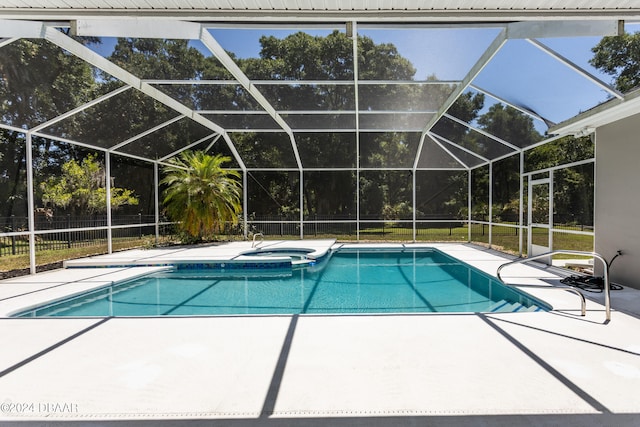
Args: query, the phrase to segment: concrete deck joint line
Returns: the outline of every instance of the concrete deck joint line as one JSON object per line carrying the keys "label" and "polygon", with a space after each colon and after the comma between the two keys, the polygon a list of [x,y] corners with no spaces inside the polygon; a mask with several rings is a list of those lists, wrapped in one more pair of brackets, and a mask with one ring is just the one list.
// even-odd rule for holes
{"label": "concrete deck joint line", "polygon": [[101,325],[105,323],[113,317],[107,317],[72,335],[56,343],[33,355],[19,362],[0,372],[0,378],[1,378],[14,371],[43,356],[60,347],[96,328]]}
{"label": "concrete deck joint line", "polygon": [[596,410],[605,414],[610,414],[613,412],[610,410],[600,402],[561,373],[510,334],[491,321],[491,319],[480,312],[479,317],[492,328],[538,364],[573,392]]}
{"label": "concrete deck joint line", "polygon": [[12,299],[17,298],[28,295],[33,294],[47,290],[53,289],[73,283],[74,282],[65,282],[63,283],[62,283],[39,289],[19,294],[12,295],[4,298],[0,298],[0,301],[6,301]]}

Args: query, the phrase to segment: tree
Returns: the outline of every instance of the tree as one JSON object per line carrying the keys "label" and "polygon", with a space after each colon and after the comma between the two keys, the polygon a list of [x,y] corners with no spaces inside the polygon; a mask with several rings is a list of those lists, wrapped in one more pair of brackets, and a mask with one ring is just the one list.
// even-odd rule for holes
{"label": "tree", "polygon": [[[260,57],[238,60],[238,64],[250,78],[260,80],[306,80],[327,81],[327,84],[273,85],[260,87],[261,91],[276,109],[282,111],[347,111],[355,109],[355,94],[353,86],[329,83],[333,81],[354,81],[353,40],[341,32],[335,31],[325,37],[311,35],[299,32],[281,39],[271,36],[262,36]],[[304,179],[305,215],[355,215],[356,172],[352,171],[307,171]],[[296,137],[302,162],[305,167],[336,167],[353,168],[356,163],[356,137],[352,134],[339,132],[323,133],[297,133]],[[409,61],[401,56],[392,44],[376,44],[370,37],[358,36],[359,80],[411,80],[416,70]],[[363,85],[359,87],[360,110],[385,110],[402,109],[417,99],[424,103],[425,93],[419,86],[404,87],[400,85]],[[259,156],[263,165],[268,162],[269,167],[295,167],[295,164],[282,165],[283,159],[293,159],[292,153],[282,145],[278,134],[267,133],[259,136],[261,151],[257,154],[248,138],[250,134],[234,139],[239,151],[248,159],[247,164],[250,168],[254,157]],[[391,157],[407,156],[402,136],[381,132],[368,135],[367,143],[371,150],[363,149],[361,161],[373,165],[377,163],[376,152]],[[313,128],[325,126],[327,120],[334,120],[337,128],[353,128],[356,119],[347,113],[333,116],[323,115],[300,117],[292,115],[285,117],[300,128]],[[364,187],[362,194],[365,199],[371,201],[367,208],[380,214],[384,204],[372,202],[377,199],[375,186],[360,182]],[[267,205],[275,207],[272,195],[263,190],[262,195]],[[298,194],[288,191],[292,206],[298,205]],[[262,182],[262,188],[269,189],[274,187],[271,183]],[[272,174],[273,179],[281,180],[277,174]],[[386,194],[395,194],[392,187]],[[252,198],[250,207],[256,206]]]}
{"label": "tree", "polygon": [[621,35],[604,37],[592,50],[594,57],[589,61],[591,65],[614,77],[615,83],[615,87],[620,91],[624,93],[631,91],[640,85],[640,31],[632,34],[625,33]]}
{"label": "tree", "polygon": [[[383,217],[388,220],[411,218],[412,182],[410,173],[406,171],[386,171],[368,171],[360,173],[360,185],[361,199],[360,212],[363,217],[378,218]],[[419,143],[420,136],[418,133],[386,132],[378,134],[362,134],[360,138],[361,148],[360,146],[361,166],[378,168],[401,167],[412,167]]]}
{"label": "tree", "polygon": [[[419,214],[429,217],[440,216],[444,213],[449,216],[455,216],[466,215],[468,194],[468,189],[466,185],[466,177],[458,173],[427,173],[422,175],[430,178],[424,178],[417,182],[417,193]],[[484,154],[481,147],[474,138],[474,132],[467,127],[447,118],[442,118],[431,130],[437,135],[479,154]],[[477,118],[484,105],[485,98],[484,94],[469,92],[462,93],[449,109],[447,114],[471,124]],[[480,192],[474,195],[475,198],[484,200],[481,194],[483,188],[479,186]],[[473,182],[477,183],[478,179],[474,177]],[[474,203],[474,207],[478,205]]]}
{"label": "tree", "polygon": [[543,139],[542,135],[535,129],[533,119],[529,116],[511,107],[496,103],[490,107],[487,112],[478,117],[478,124],[485,130],[493,135],[520,147],[525,147]]}
{"label": "tree", "polygon": [[180,154],[178,158],[171,159],[162,171],[166,174],[160,183],[167,186],[164,192],[164,203],[166,212],[171,219],[178,222],[178,228],[188,236],[198,241],[212,239],[216,233],[220,233],[228,222],[237,224],[238,216],[241,211],[241,185],[238,179],[240,174],[233,170],[223,169],[222,165],[232,159],[221,155],[212,156],[200,151],[185,151]]}
{"label": "tree", "polygon": [[[92,68],[85,62],[55,45],[44,40],[34,40],[20,39],[0,49],[0,121],[18,128],[28,129],[36,125],[41,124],[94,98],[99,89],[99,83],[94,79]],[[2,129],[0,133],[0,205],[1,209],[0,216],[26,215],[26,134]],[[33,138],[34,147],[39,151],[47,153],[51,163],[57,163],[58,167],[65,161],[69,159],[68,150],[61,148],[51,151],[52,141],[41,138]]]}
{"label": "tree", "polygon": [[[594,171],[592,165],[588,164],[559,170],[554,173],[554,203],[555,221],[562,223],[579,223],[585,225],[593,225]],[[589,137],[576,138],[571,136],[567,136],[558,140],[537,147],[527,152],[525,158],[526,171],[533,171],[594,158],[594,141]]]}
{"label": "tree", "polygon": [[[63,164],[61,176],[52,176],[41,184],[43,203],[64,209],[68,209],[74,214],[91,214],[107,212],[107,198],[104,166],[97,161],[95,155],[89,155],[79,163],[73,159]],[[138,205],[138,199],[130,189],[111,187],[111,209],[115,210],[124,205]]]}
{"label": "tree", "polygon": [[[525,147],[542,140],[542,136],[535,128],[533,118],[511,107],[496,102],[486,113],[478,117],[477,122],[482,129],[495,136],[520,147]],[[519,168],[519,157],[515,155],[494,163],[492,173],[493,214],[506,221],[514,221],[518,213],[512,208],[519,206],[519,187],[520,183]],[[510,151],[499,143],[495,142],[495,147],[489,152],[501,149]]]}
{"label": "tree", "polygon": [[593,140],[589,137],[583,137],[579,138],[567,136],[552,142],[544,144],[526,152],[525,161],[526,171],[534,171],[593,158],[595,153],[595,148]]}
{"label": "tree", "polygon": [[113,52],[109,58],[113,62],[143,79],[193,79],[202,77],[205,58],[196,48],[189,46],[189,40],[144,39],[137,38],[119,38]]}
{"label": "tree", "polygon": [[[186,40],[171,40],[120,38],[108,59],[137,76],[146,79],[188,80],[213,79],[228,79],[233,78],[214,57],[206,57]],[[128,91],[96,106],[84,125],[93,142],[105,147],[110,147],[175,118],[179,114],[166,105],[138,91]],[[189,118],[183,118],[177,122],[165,127],[151,135],[140,138],[119,149],[124,152],[150,158],[161,158],[183,147],[186,141],[195,141],[213,133],[210,129]],[[156,87],[190,108],[198,110],[215,108],[226,109],[226,105],[230,105],[235,95],[236,86],[231,86],[176,84],[178,85],[160,85]],[[105,81],[112,83],[113,77],[104,74]],[[162,145],[156,142],[162,139]],[[102,120],[95,120],[96,115]]]}
{"label": "tree", "polygon": [[[436,134],[475,152],[484,156],[484,147],[480,146],[475,138],[474,133],[467,127],[447,118],[443,118],[434,125],[432,131]],[[480,93],[466,92],[459,96],[457,100],[451,106],[448,111],[448,114],[470,124],[478,117],[479,111],[484,107],[484,94]]]}

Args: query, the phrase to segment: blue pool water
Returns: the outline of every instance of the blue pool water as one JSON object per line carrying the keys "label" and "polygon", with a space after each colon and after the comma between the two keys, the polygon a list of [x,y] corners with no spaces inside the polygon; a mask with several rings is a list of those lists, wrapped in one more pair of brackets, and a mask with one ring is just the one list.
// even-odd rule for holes
{"label": "blue pool water", "polygon": [[434,249],[416,249],[397,251],[359,250],[339,250],[325,260],[307,268],[291,269],[268,269],[260,271],[235,270],[231,272],[204,270],[181,269],[154,274],[113,286],[76,298],[26,312],[20,316],[185,316],[196,315],[326,313],[397,313],[529,311],[547,310],[544,305],[511,288],[506,287],[487,275]]}

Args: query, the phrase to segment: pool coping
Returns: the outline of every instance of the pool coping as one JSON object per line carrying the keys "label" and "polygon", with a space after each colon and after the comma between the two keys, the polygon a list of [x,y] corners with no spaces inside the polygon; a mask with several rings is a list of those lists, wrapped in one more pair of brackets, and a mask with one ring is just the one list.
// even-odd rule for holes
{"label": "pool coping", "polygon": [[151,256],[151,250],[144,251],[139,258],[132,259],[126,255],[128,251],[115,254],[96,256],[64,261],[63,268],[67,268],[132,267],[139,267],[179,265],[184,268],[247,268],[279,268],[291,265],[291,258],[286,256],[279,257],[269,256],[246,255],[257,251],[278,250],[306,250],[308,258],[318,260],[326,256],[335,244],[336,239],[322,239],[320,240],[309,240],[291,241],[287,240],[261,241],[257,245],[247,242],[233,242],[234,251],[222,256],[214,253],[221,245],[204,245],[193,247],[196,255],[185,255],[185,251],[170,251],[159,256]]}

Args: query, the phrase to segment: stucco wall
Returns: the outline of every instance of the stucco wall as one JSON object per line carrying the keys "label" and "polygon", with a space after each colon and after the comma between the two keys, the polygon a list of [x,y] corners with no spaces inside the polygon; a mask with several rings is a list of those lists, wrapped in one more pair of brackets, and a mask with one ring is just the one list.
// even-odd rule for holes
{"label": "stucco wall", "polygon": [[596,129],[596,172],[595,195],[595,250],[609,260],[615,255],[617,250],[622,250],[623,254],[614,261],[611,267],[611,280],[620,284],[640,289],[640,114]]}

